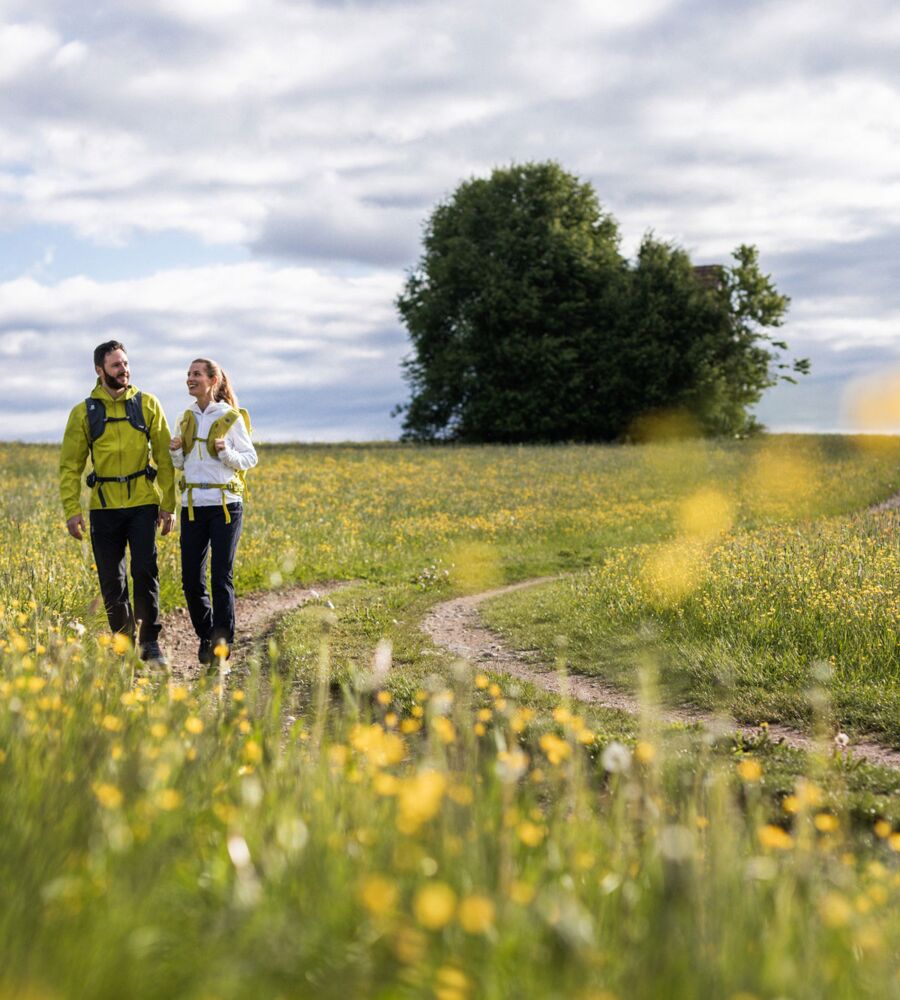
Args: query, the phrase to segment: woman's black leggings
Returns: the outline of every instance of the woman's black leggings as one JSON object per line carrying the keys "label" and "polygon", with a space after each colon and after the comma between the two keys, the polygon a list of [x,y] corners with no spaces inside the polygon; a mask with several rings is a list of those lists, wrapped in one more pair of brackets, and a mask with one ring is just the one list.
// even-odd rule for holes
{"label": "woman's black leggings", "polygon": [[[194,521],[188,520],[187,508],[183,508],[180,530],[182,585],[192,623],[198,637],[216,642],[223,640],[230,645],[234,639],[235,623],[233,573],[234,560],[242,527],[242,503],[230,503],[228,507],[231,521],[227,524],[222,506],[194,506]],[[211,549],[211,602],[206,583],[207,565]]]}

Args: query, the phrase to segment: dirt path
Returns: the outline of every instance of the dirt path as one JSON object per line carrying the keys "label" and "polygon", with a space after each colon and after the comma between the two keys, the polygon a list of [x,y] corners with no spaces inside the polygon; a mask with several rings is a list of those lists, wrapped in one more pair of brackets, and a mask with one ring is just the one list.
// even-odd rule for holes
{"label": "dirt path", "polygon": [[[255,592],[236,599],[236,618],[238,632],[231,659],[232,669],[239,669],[256,646],[270,635],[277,621],[285,614],[331,593],[345,584],[322,584],[315,588],[299,586],[272,591]],[[168,654],[171,673],[186,678],[196,678],[201,674],[197,656],[198,641],[185,608],[179,608],[164,617],[161,642]]]}
{"label": "dirt path", "polygon": [[[421,625],[435,643],[463,658],[488,670],[509,675],[534,684],[554,693],[562,693],[560,677],[556,670],[541,660],[534,651],[517,651],[506,646],[501,637],[482,623],[478,610],[482,602],[521,589],[551,582],[558,577],[540,577],[482,593],[447,601],[434,606]],[[599,678],[569,673],[565,679],[566,693],[576,700],[637,715],[640,707],[637,698]],[[665,707],[658,712],[660,720],[667,723],[699,724],[715,731],[723,728],[723,719],[710,713],[688,707]],[[853,756],[877,765],[900,768],[900,752],[870,741],[861,740],[850,743]],[[803,750],[811,750],[814,745],[813,740],[796,729],[771,722],[768,727],[769,738]],[[759,735],[759,728],[744,726],[733,720],[724,720],[727,731]]]}

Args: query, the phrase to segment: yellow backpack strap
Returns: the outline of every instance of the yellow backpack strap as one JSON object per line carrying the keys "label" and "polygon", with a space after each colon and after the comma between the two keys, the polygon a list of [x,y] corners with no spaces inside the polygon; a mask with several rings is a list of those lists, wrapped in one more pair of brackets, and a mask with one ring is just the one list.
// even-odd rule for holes
{"label": "yellow backpack strap", "polygon": [[192,451],[195,441],[197,427],[196,418],[191,410],[186,410],[182,416],[179,426],[183,453],[186,457]]}
{"label": "yellow backpack strap", "polygon": [[211,456],[217,458],[218,456],[215,445],[215,440],[224,437],[239,417],[238,410],[230,409],[225,413],[216,419],[208,431],[207,442],[207,450]]}
{"label": "yellow backpack strap", "polygon": [[240,408],[239,412],[244,421],[248,434],[252,436],[252,428],[251,419],[248,411],[244,408]]}

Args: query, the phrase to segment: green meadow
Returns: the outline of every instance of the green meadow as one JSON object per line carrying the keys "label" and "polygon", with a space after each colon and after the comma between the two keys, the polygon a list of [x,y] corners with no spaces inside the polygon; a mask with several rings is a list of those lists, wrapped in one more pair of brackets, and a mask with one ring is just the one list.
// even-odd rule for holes
{"label": "green meadow", "polygon": [[[236,577],[239,592],[342,581],[348,585],[285,617],[240,671],[193,682],[150,672],[105,633],[90,548],[67,537],[56,494],[56,448],[0,444],[5,487],[0,500],[0,998],[430,997],[722,998],[900,997],[900,775],[834,751],[837,731],[898,746],[899,513],[866,510],[900,489],[900,438],[778,437],[728,442],[677,441],[626,447],[263,446],[252,477]],[[489,602],[483,614],[517,648],[537,650],[560,670],[599,675],[644,699],[637,716],[585,706],[461,661],[430,644],[419,623],[436,602],[540,575],[558,575],[556,582]],[[655,701],[694,705],[748,723],[783,721],[816,738],[817,751],[805,755],[769,740],[657,723]],[[178,607],[177,538],[160,538],[163,605]]]}

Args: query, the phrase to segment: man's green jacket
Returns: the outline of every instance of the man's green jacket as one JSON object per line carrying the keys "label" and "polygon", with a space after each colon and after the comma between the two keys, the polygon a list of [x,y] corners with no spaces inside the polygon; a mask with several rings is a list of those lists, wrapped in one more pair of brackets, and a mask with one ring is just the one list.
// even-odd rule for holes
{"label": "man's green jacket", "polygon": [[[124,420],[107,423],[104,432],[93,443],[93,468],[99,477],[126,476],[142,470],[150,463],[157,468],[157,477],[153,482],[145,476],[136,477],[129,483],[102,483],[103,496],[109,509],[153,504],[168,512],[175,511],[174,471],[169,451],[170,431],[161,405],[153,395],[142,393],[142,407],[150,438]],[[86,405],[82,400],[70,412],[63,440],[60,458],[60,490],[66,521],[81,512],[82,475],[91,449]],[[132,397],[139,391],[131,386],[115,401],[101,385],[99,379],[90,397],[102,401],[109,417],[122,418],[126,416],[125,399]],[[91,492],[90,510],[104,507],[95,485]]]}

